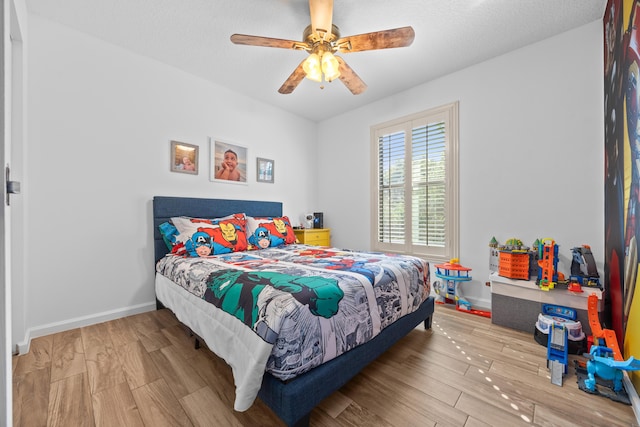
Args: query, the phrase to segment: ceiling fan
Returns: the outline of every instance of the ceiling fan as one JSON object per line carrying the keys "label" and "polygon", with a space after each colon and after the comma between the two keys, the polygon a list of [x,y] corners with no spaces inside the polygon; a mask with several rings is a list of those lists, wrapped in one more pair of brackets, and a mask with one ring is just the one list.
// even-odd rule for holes
{"label": "ceiling fan", "polygon": [[340,37],[339,28],[332,23],[333,5],[333,0],[309,0],[311,24],[304,29],[303,36],[303,41],[298,41],[240,34],[234,34],[229,38],[235,44],[280,48],[307,51],[310,56],[303,60],[277,91],[283,94],[290,94],[305,77],[318,82],[322,82],[323,76],[325,81],[330,82],[338,77],[355,96],[365,91],[367,86],[349,65],[340,57],[333,53],[347,53],[409,46],[413,42],[415,35],[413,28],[409,26],[345,37]]}

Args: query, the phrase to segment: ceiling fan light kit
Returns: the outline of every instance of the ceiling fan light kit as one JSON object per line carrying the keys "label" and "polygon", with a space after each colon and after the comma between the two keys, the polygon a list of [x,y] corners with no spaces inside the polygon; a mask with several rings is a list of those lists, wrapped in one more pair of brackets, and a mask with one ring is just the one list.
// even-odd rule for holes
{"label": "ceiling fan light kit", "polygon": [[322,82],[323,76],[325,81],[330,82],[339,77],[340,77],[339,64],[335,56],[329,51],[318,49],[318,53],[311,53],[303,63],[303,69],[305,73],[305,77],[316,82]]}
{"label": "ceiling fan light kit", "polygon": [[322,72],[320,64],[320,59],[317,53],[311,53],[303,63],[303,69],[305,73],[305,77],[311,80],[318,82],[322,82]]}
{"label": "ceiling fan light kit", "polygon": [[347,53],[409,46],[413,42],[415,34],[411,26],[380,31],[341,38],[338,27],[332,24],[333,6],[333,0],[309,0],[311,24],[306,27],[303,33],[303,42],[297,41],[240,34],[231,35],[231,41],[235,44],[303,50],[309,53],[308,57],[302,61],[282,85],[278,91],[283,94],[292,93],[302,80],[306,77],[311,80],[321,83],[324,77],[325,82],[330,82],[338,78],[355,96],[365,91],[367,87],[365,83],[346,63],[341,57],[334,55],[336,53]]}
{"label": "ceiling fan light kit", "polygon": [[332,81],[340,76],[339,65],[337,60],[334,55],[330,52],[325,52],[323,55],[321,60],[323,73],[327,82],[331,82]]}

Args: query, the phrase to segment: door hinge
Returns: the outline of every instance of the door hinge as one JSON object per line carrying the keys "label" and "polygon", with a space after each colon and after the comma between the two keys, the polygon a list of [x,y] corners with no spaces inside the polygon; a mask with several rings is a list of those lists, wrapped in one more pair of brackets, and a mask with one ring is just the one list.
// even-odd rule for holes
{"label": "door hinge", "polygon": [[10,194],[20,194],[20,181],[10,181],[10,168],[8,164],[5,169],[6,183],[6,205],[9,206],[10,204]]}

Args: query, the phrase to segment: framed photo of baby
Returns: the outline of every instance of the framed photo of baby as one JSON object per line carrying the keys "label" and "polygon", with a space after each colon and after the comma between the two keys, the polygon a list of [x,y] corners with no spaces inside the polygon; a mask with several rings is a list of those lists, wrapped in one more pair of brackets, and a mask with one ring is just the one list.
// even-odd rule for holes
{"label": "framed photo of baby", "polygon": [[170,148],[170,156],[171,160],[170,169],[173,172],[192,174],[198,175],[198,147],[199,146],[176,141],[171,141]]}
{"label": "framed photo of baby", "polygon": [[219,181],[229,183],[236,183],[247,184],[247,148],[237,144],[210,138],[211,151],[210,160],[211,165],[210,170],[210,181]]}

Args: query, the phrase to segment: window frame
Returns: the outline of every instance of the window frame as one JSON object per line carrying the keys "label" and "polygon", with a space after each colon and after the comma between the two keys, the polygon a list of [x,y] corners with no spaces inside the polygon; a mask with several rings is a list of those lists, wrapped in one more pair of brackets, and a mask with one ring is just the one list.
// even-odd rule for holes
{"label": "window frame", "polygon": [[[376,251],[414,255],[440,262],[448,261],[453,258],[459,258],[459,230],[460,226],[459,203],[459,122],[458,117],[459,101],[448,104],[371,126],[371,235],[371,249]],[[412,228],[411,207],[411,195],[412,191],[411,172],[412,162],[405,159],[404,200],[405,207],[404,211],[405,227],[404,243],[390,243],[378,241],[380,196],[379,179],[379,137],[401,131],[405,132],[405,153],[411,153],[412,139],[412,130],[417,127],[443,120],[445,124],[445,238],[444,248],[425,245],[413,245],[411,237]]]}

